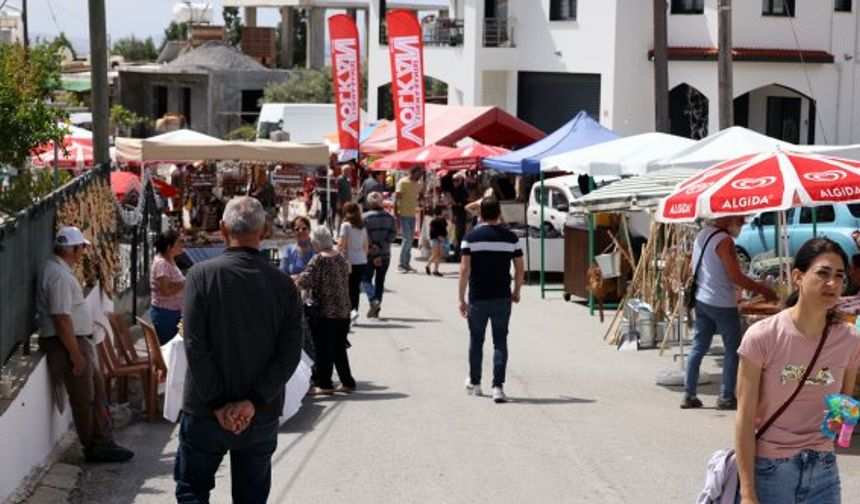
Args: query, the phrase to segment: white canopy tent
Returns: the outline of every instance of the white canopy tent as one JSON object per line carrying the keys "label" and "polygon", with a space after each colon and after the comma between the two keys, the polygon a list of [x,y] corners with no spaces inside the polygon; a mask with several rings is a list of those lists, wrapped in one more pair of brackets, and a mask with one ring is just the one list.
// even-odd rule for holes
{"label": "white canopy tent", "polygon": [[116,138],[117,160],[129,162],[220,160],[254,161],[306,165],[324,165],[328,163],[329,155],[328,148],[322,144],[299,144],[288,142],[275,142],[260,140],[253,142],[225,141],[189,130],[178,130],[146,139]]}
{"label": "white canopy tent", "polygon": [[687,168],[670,168],[622,180],[597,189],[584,196],[577,202],[583,211],[591,212],[634,211],[656,208],[660,199],[671,193],[679,183],[697,174],[699,170]]}
{"label": "white canopy tent", "polygon": [[650,163],[647,168],[648,172],[673,167],[691,168],[701,170],[707,168],[725,160],[734,158],[749,154],[778,149],[788,150],[799,149],[796,145],[773,138],[739,126],[734,126],[715,133],[666,158]]}
{"label": "white canopy tent", "polygon": [[597,176],[633,176],[645,173],[649,163],[668,157],[695,144],[694,140],[662,133],[651,132],[617,139],[565,153],[541,159],[541,171],[559,171]]}

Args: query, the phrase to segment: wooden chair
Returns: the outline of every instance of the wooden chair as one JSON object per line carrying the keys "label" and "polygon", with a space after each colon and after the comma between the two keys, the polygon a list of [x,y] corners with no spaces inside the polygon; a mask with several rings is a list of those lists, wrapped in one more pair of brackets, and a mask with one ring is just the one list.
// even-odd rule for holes
{"label": "wooden chair", "polygon": [[[110,337],[105,337],[103,341],[97,345],[100,364],[106,394],[109,402],[112,397],[112,380],[118,380],[118,402],[126,402],[128,393],[127,381],[129,377],[136,377],[140,379],[144,391],[150,390],[155,379],[153,375],[152,366],[147,362],[129,364],[122,361],[115,349]],[[145,405],[148,417],[153,418],[157,413],[157,407],[150,395],[145,393]]]}
{"label": "wooden chair", "polygon": [[159,382],[165,382],[167,373],[167,366],[161,351],[161,346],[154,328],[150,323],[138,316],[137,319],[138,323],[142,328],[149,356],[149,360],[156,370]]}
{"label": "wooden chair", "polygon": [[106,316],[110,322],[111,328],[115,337],[114,345],[117,350],[118,356],[127,364],[149,363],[149,357],[139,355],[132,339],[130,328],[123,315],[107,311]]}

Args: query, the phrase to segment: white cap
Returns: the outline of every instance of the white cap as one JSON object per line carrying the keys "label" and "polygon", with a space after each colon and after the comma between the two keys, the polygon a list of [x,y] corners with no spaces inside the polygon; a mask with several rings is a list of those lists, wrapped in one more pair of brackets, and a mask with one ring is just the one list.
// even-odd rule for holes
{"label": "white cap", "polygon": [[69,226],[60,229],[57,233],[55,240],[55,245],[75,246],[78,245],[91,245],[91,242],[85,238],[82,232],[77,227]]}

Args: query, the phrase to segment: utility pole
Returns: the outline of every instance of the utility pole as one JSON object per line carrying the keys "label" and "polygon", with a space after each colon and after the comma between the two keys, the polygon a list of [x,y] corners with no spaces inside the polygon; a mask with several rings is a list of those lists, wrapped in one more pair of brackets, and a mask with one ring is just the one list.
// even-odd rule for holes
{"label": "utility pole", "polygon": [[23,37],[23,45],[25,49],[29,49],[29,38],[28,15],[28,0],[22,0],[22,15]]}
{"label": "utility pole", "polygon": [[93,147],[94,163],[98,165],[109,164],[109,100],[107,44],[105,0],[88,0],[90,43],[90,48],[93,132]]}
{"label": "utility pole", "polygon": [[718,0],[718,7],[718,75],[719,97],[719,130],[725,129],[734,125],[733,112],[733,80],[732,47],[732,13],[731,0]]}
{"label": "utility pole", "polygon": [[654,0],[653,4],[654,32],[654,76],[655,106],[655,131],[663,133],[670,133],[671,129],[669,113],[668,52],[667,15],[666,16],[667,5],[666,0]]}

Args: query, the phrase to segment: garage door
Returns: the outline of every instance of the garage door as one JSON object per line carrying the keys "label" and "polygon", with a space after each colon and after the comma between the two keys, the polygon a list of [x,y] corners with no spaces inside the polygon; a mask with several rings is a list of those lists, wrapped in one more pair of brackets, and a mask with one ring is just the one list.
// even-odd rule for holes
{"label": "garage door", "polygon": [[584,110],[594,118],[599,120],[601,74],[586,74],[535,72],[518,72],[518,100],[517,113],[518,117],[549,133],[572,119],[579,111]]}

